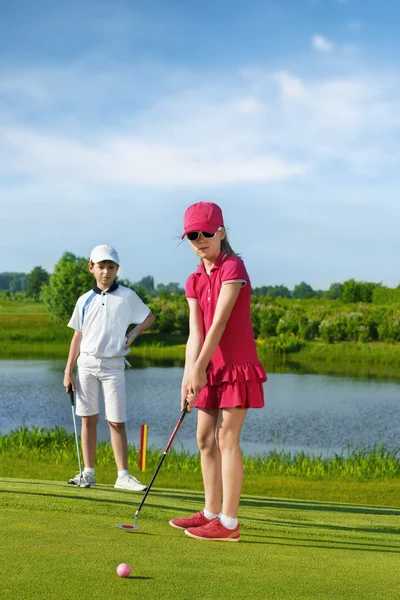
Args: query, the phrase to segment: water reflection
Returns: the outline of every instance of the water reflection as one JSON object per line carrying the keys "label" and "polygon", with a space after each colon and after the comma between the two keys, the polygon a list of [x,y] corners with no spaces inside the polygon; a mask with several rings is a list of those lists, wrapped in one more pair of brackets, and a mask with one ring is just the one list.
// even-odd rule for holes
{"label": "water reflection", "polygon": [[[340,451],[350,445],[362,447],[384,442],[391,449],[399,446],[400,398],[400,383],[385,380],[300,373],[294,364],[284,364],[269,372],[269,380],[265,386],[266,406],[262,409],[249,411],[242,433],[242,449],[249,454],[266,451],[273,448],[327,454]],[[73,431],[69,399],[62,386],[64,361],[0,361],[0,432],[5,433],[22,425],[46,427],[60,426]],[[146,366],[146,361],[136,361],[132,362],[137,368],[126,371],[128,406],[128,436],[131,443],[138,444],[141,423],[149,424],[149,444],[161,448],[165,446],[179,415],[179,398],[183,365],[175,362],[161,366]],[[195,434],[196,413],[187,416],[174,444],[177,448],[181,443],[187,450],[196,451]],[[99,439],[108,439],[108,428],[103,417],[99,424]],[[104,417],[104,410],[101,402],[101,416]]]}

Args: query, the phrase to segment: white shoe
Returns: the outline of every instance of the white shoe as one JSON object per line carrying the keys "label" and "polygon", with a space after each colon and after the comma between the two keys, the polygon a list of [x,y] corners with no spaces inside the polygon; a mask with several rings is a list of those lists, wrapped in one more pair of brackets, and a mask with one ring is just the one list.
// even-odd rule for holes
{"label": "white shoe", "polygon": [[133,475],[129,475],[122,478],[117,478],[114,488],[127,490],[134,491],[145,491],[148,486],[141,484]]}
{"label": "white shoe", "polygon": [[75,477],[68,480],[68,484],[79,486],[82,484],[84,485],[88,484],[92,486],[96,485],[96,480],[95,476],[89,473],[83,471],[82,474],[82,478],[80,477],[80,473],[78,473]]}

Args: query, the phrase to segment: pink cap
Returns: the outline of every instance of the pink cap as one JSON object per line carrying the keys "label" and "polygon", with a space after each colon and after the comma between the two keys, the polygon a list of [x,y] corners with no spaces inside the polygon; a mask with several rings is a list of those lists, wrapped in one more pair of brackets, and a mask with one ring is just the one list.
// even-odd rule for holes
{"label": "pink cap", "polygon": [[214,203],[208,202],[199,202],[190,206],[189,206],[184,215],[184,231],[182,238],[189,232],[194,231],[204,231],[212,234],[216,233],[218,229],[224,225],[222,211],[220,207]]}

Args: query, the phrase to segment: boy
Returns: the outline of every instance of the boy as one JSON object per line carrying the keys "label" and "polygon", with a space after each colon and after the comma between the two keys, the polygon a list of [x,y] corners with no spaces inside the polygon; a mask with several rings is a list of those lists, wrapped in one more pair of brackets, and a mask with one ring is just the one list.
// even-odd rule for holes
{"label": "boy", "polygon": [[[115,249],[107,245],[99,245],[92,250],[88,267],[96,281],[93,289],[79,298],[68,326],[75,330],[71,343],[63,384],[68,394],[71,387],[76,393],[76,414],[82,417],[81,441],[85,467],[83,474],[84,483],[96,484],[94,468],[100,389],[102,385],[105,403],[105,413],[110,429],[111,442],[118,471],[115,488],[136,491],[142,491],[147,488],[129,473],[127,464],[126,405],[125,378],[124,376],[125,358],[134,339],[149,327],[155,320],[149,308],[140,299],[133,290],[118,284],[115,280],[119,267],[119,258]],[[78,365],[78,375],[76,387],[72,373],[76,360]],[[79,485],[79,473],[75,478],[70,479],[67,483]],[[128,326],[133,323],[138,324],[127,336]]]}

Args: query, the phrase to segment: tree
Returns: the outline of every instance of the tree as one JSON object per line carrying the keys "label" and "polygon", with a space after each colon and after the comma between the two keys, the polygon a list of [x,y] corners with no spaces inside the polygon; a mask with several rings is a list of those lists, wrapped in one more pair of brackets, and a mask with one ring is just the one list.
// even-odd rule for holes
{"label": "tree", "polygon": [[49,273],[40,266],[36,266],[28,275],[28,285],[26,293],[28,297],[32,297],[37,302],[39,301],[40,297],[41,290],[43,285],[49,285]]}
{"label": "tree", "polygon": [[154,280],[154,276],[147,276],[142,278],[139,282],[135,283],[136,286],[144,288],[148,294],[153,295],[155,290]]}
{"label": "tree", "polygon": [[285,286],[281,284],[282,285],[270,286],[268,291],[266,295],[271,298],[281,297],[282,298],[289,298],[291,297],[291,293],[289,289]]}
{"label": "tree", "polygon": [[360,302],[371,303],[373,298],[373,290],[381,285],[373,282],[358,282],[353,279],[351,279],[345,282],[344,282],[341,296],[341,300],[346,303],[356,303]]}
{"label": "tree", "polygon": [[356,303],[361,302],[361,289],[360,284],[353,279],[351,279],[344,282],[341,295],[341,299],[345,304],[352,303]]}
{"label": "tree", "polygon": [[301,283],[295,286],[292,294],[293,298],[300,299],[304,299],[311,298],[315,296],[315,293],[312,287],[308,284],[304,282],[301,282]]}
{"label": "tree", "polygon": [[332,283],[329,289],[326,293],[326,298],[331,299],[340,299],[342,294],[343,284],[337,283]]}
{"label": "tree", "polygon": [[42,288],[42,296],[47,309],[52,317],[60,322],[64,322],[68,321],[72,313],[78,298],[83,294],[92,288],[95,282],[93,276],[88,269],[88,259],[75,256],[73,253],[66,252],[61,258],[55,266],[53,274],[50,277],[49,285]]}
{"label": "tree", "polygon": [[183,288],[179,285],[180,284],[175,282],[171,282],[167,284],[159,283],[157,286],[155,291],[156,295],[166,294],[171,295],[169,294],[178,295],[183,295],[185,292]]}
{"label": "tree", "polygon": [[255,296],[259,296],[271,298],[275,298],[279,297],[286,298],[290,298],[291,294],[290,290],[282,284],[281,285],[271,286],[264,286],[253,288],[252,292]]}
{"label": "tree", "polygon": [[15,272],[2,272],[0,275],[0,291],[8,291],[11,293],[22,292],[26,291],[27,287],[27,276],[25,273]]}

